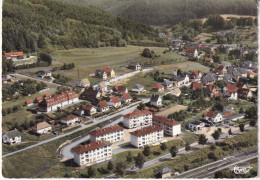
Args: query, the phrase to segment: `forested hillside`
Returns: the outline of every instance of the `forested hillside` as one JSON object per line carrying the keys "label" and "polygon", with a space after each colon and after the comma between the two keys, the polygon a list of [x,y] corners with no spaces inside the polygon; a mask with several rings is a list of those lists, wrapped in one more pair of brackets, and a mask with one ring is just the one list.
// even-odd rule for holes
{"label": "forested hillside", "polygon": [[250,15],[257,15],[257,0],[58,0],[83,5],[93,5],[115,14],[118,14],[124,17],[140,22],[152,25],[166,25],[164,24],[172,25],[181,21],[189,19],[198,18],[203,18],[211,14],[227,14]]}
{"label": "forested hillside", "polygon": [[3,52],[6,52],[16,50],[21,50],[25,52],[33,52],[44,49],[50,51],[54,49],[85,47],[114,46],[119,46],[124,45],[126,41],[138,39],[148,39],[152,40],[158,36],[158,34],[154,29],[149,26],[134,22],[111,14],[92,6],[78,6],[52,0],[5,0],[3,3],[3,19],[2,23],[3,30],[2,34],[3,40]]}

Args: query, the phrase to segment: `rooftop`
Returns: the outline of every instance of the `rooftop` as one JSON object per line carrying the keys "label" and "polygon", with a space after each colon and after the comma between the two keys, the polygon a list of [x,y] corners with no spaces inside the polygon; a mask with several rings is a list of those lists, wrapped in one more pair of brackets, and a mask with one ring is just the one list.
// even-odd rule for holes
{"label": "rooftop", "polygon": [[158,126],[148,126],[150,127],[146,127],[141,129],[135,130],[137,131],[130,132],[131,135],[139,137],[140,136],[144,135],[149,134],[156,131],[162,131],[163,129],[162,127]]}

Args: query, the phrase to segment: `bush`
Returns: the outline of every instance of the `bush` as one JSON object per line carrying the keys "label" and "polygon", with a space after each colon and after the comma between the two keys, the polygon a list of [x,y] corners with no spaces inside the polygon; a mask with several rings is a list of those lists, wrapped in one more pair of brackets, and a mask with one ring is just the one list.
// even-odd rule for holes
{"label": "bush", "polygon": [[161,152],[159,151],[155,151],[154,150],[153,155],[157,156],[161,155]]}
{"label": "bush", "polygon": [[214,152],[210,152],[208,155],[208,159],[210,159],[217,160],[218,158]]}

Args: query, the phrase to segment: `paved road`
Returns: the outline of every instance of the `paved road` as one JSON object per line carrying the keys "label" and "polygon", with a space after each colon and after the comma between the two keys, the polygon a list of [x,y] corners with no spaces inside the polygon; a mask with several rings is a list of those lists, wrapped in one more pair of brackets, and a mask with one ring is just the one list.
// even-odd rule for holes
{"label": "paved road", "polygon": [[[109,116],[104,117],[89,124],[84,125],[76,129],[66,133],[58,135],[52,138],[39,142],[35,144],[19,150],[3,155],[2,157],[7,157],[9,156],[23,151],[40,145],[47,143],[60,138],[74,133],[89,127],[97,124],[112,118],[117,116],[119,115],[126,114],[131,112],[139,105],[135,105],[135,106],[123,110]],[[148,99],[142,99],[142,102],[147,102],[150,100]]]}
{"label": "paved road", "polygon": [[[145,162],[142,169],[141,170],[138,168],[131,169],[131,168],[126,169],[126,172],[129,173],[134,172],[138,172],[145,169],[150,168],[152,166],[157,165],[163,162],[171,159],[171,155],[172,154],[168,153],[164,155],[149,161]],[[196,143],[192,143],[194,144],[191,144],[193,150],[187,152],[185,149],[186,148],[180,148],[178,151],[178,152],[177,156],[189,153],[196,150],[196,149],[204,147],[205,146]],[[212,139],[208,140],[207,144],[212,144],[216,142],[221,141],[227,138],[226,134],[222,134],[219,140]],[[235,129],[237,130],[233,130],[233,133],[234,135],[240,132],[239,128]],[[114,174],[107,176],[107,178],[114,178],[118,177]],[[252,130],[253,128],[254,127],[246,126],[245,129],[248,130]]]}

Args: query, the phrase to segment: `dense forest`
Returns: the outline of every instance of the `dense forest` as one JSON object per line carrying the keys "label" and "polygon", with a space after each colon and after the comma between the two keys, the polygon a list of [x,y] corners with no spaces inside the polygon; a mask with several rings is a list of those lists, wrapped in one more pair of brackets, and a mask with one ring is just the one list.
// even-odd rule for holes
{"label": "dense forest", "polygon": [[182,21],[185,21],[189,19],[200,18],[206,17],[211,14],[227,14],[250,15],[257,15],[257,0],[57,0],[59,1],[63,1],[81,5],[93,5],[109,12],[120,15],[127,18],[143,23],[153,25],[172,25]]}
{"label": "dense forest", "polygon": [[49,52],[54,49],[64,49],[82,47],[117,46],[122,46],[131,40],[154,40],[159,35],[154,29],[147,25],[142,24],[120,17],[110,14],[98,8],[91,6],[79,6],[52,0],[5,0],[3,3],[3,17],[2,24],[3,52],[7,52],[16,50],[20,50],[26,52],[33,52],[43,50]]}

